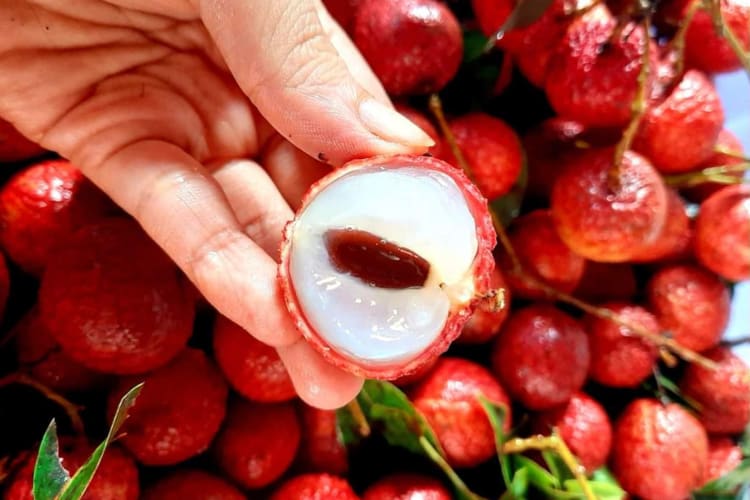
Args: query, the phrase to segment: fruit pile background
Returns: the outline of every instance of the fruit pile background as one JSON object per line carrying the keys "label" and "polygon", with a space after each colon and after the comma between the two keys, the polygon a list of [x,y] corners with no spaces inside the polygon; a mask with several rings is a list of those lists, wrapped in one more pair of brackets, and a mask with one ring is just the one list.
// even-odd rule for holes
{"label": "fruit pile background", "polygon": [[[750,344],[743,342],[750,330],[750,246],[750,187],[740,181],[750,159],[750,91],[740,62],[714,30],[708,10],[697,8],[691,24],[684,23],[691,1],[656,1],[648,12],[654,35],[646,59],[642,12],[629,2],[544,1],[524,10],[508,0],[333,0],[325,2],[364,54],[401,110],[437,141],[430,154],[469,171],[503,224],[520,263],[504,245],[498,245],[493,287],[505,289],[505,304],[493,310],[481,304],[448,352],[425,369],[390,382],[368,381],[356,401],[339,411],[317,410],[298,400],[277,354],[216,312],[139,228],[73,166],[17,136],[9,124],[0,121],[0,306],[0,499],[30,500],[38,448],[52,417],[56,422],[64,468],[73,474],[105,437],[122,395],[142,381],[146,382],[121,429],[126,435],[110,445],[84,498],[91,500],[242,498],[308,499],[587,498],[712,498],[741,498],[750,483],[750,370]],[[750,49],[750,5],[744,0],[723,0],[719,3],[746,52]],[[631,186],[644,195],[629,205],[616,192]],[[420,7],[435,14],[429,29],[413,19]],[[508,31],[495,47],[487,49],[488,38],[506,21]],[[637,329],[670,338],[657,347]],[[508,22],[514,7],[528,20]],[[634,98],[645,105],[642,117],[632,110]],[[685,36],[683,58],[672,39]],[[606,184],[613,170],[621,175],[618,185]]]}

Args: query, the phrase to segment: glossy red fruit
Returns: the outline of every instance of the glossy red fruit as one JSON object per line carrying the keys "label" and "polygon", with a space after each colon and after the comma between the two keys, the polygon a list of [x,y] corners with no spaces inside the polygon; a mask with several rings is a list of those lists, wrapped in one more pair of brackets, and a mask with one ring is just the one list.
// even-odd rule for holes
{"label": "glossy red fruit", "polygon": [[[571,251],[560,238],[557,233],[552,215],[549,210],[536,210],[515,219],[509,231],[510,241],[521,263],[523,272],[559,291],[569,293],[576,289],[584,273],[585,259]],[[514,273],[511,258],[504,253],[500,260],[500,264],[506,275],[514,296],[532,299],[542,299],[548,295],[532,283],[526,280],[523,274]]]}
{"label": "glossy red fruit", "polygon": [[339,438],[337,424],[336,410],[323,410],[301,403],[299,407],[302,425],[302,438],[298,458],[305,470],[319,472],[326,472],[339,475],[345,475],[349,469],[347,449]]}
{"label": "glossy red fruit", "polygon": [[[617,22],[605,7],[601,6],[592,9],[578,18],[569,26],[565,35],[550,59],[546,78],[545,89],[551,105],[558,114],[589,126],[606,127],[617,127],[626,125],[630,121],[632,113],[631,106],[636,95],[644,48],[644,33],[641,27],[633,24],[626,26],[614,36]],[[656,65],[656,50],[651,49],[652,59]],[[654,78],[650,78],[646,95],[650,95],[650,86]]]}
{"label": "glossy red fruit", "polygon": [[[483,33],[488,36],[493,35],[505,22],[512,12],[515,6],[515,0],[472,0],[471,3],[477,21]],[[498,41],[497,45],[502,48],[506,48],[506,41],[511,31]]]}
{"label": "glossy red fruit", "polygon": [[355,15],[354,26],[354,42],[390,94],[399,96],[431,93],[441,90],[457,73],[463,54],[463,41],[460,25],[451,11],[441,2],[434,0],[362,0]]}
{"label": "glossy red fruit", "polygon": [[49,160],[30,166],[13,176],[0,190],[0,242],[10,258],[26,271],[36,275],[40,275],[56,248],[60,245],[78,229],[87,224],[101,219],[114,211],[114,207],[104,194],[88,181],[76,167],[66,160]]}
{"label": "glossy red fruit", "polygon": [[647,499],[670,500],[682,500],[688,497],[693,488],[700,487],[708,454],[708,437],[700,422],[683,408],[676,404],[663,405],[655,399],[639,399],[630,403],[615,424],[613,444],[610,465],[621,486],[632,495]]}
{"label": "glossy red fruit", "polygon": [[507,287],[505,277],[499,269],[495,267],[490,279],[490,290],[496,290],[502,294],[502,305],[496,309],[492,307],[481,305],[475,309],[471,316],[464,326],[460,336],[456,341],[463,344],[479,344],[488,342],[498,334],[510,311],[511,299],[512,301],[510,289]]}
{"label": "glossy red fruit", "polygon": [[726,279],[733,281],[740,281],[750,279],[750,184],[740,184],[726,187],[716,192],[701,204],[700,211],[695,223],[695,253],[702,264]]}
{"label": "glossy red fruit", "polygon": [[225,417],[228,392],[228,388],[219,371],[203,352],[197,349],[187,348],[168,364],[144,376],[123,377],[112,390],[108,399],[108,412],[111,419],[114,415],[120,398],[139,381],[144,381],[144,387],[131,410],[122,430],[127,434],[122,438],[122,445],[132,453],[140,463],[147,465],[173,465],[199,454],[208,448]]}
{"label": "glossy red fruit", "polygon": [[363,500],[451,500],[453,497],[450,491],[438,480],[432,477],[408,473],[401,473],[384,477],[368,488],[363,495]]}
{"label": "glossy red fruit", "polygon": [[666,174],[682,173],[696,169],[713,154],[713,149],[723,125],[724,115],[719,96],[710,80],[701,72],[693,70],[686,72],[668,96],[662,101],[648,109],[641,122],[639,131],[634,144],[634,149],[650,159],[659,171]]}
{"label": "glossy red fruit", "polygon": [[354,161],[321,180],[311,188],[295,218],[286,226],[279,270],[279,281],[290,313],[305,338],[328,361],[349,372],[368,378],[395,379],[415,372],[444,352],[458,335],[483,295],[489,290],[489,281],[494,264],[492,253],[496,238],[485,199],[461,171],[438,159],[400,155]]}
{"label": "glossy red fruit", "polygon": [[684,264],[664,267],[653,275],[646,287],[646,292],[651,309],[664,329],[670,332],[678,343],[692,350],[703,351],[717,344],[721,338],[729,318],[730,298],[728,290],[717,276],[697,266]]}
{"label": "glossy red fruit", "polygon": [[239,400],[230,405],[226,421],[213,446],[213,450],[216,462],[223,473],[237,483],[248,489],[255,489],[267,486],[281,477],[292,463],[299,447],[301,430],[299,420],[294,407],[291,403],[269,404],[261,405]]}
{"label": "glossy red fruit", "polygon": [[50,261],[42,279],[39,297],[40,313],[46,327],[68,356],[87,367],[107,373],[124,374],[142,373],[162,366],[182,350],[191,334],[194,312],[194,301],[183,286],[178,270],[165,254],[155,245],[134,221],[114,218],[84,227],[75,233]]}
{"label": "glossy red fruit", "polygon": [[[139,500],[139,477],[138,470],[133,460],[116,446],[109,446],[104,454],[101,462],[82,500]],[[33,475],[37,454],[33,452],[24,463],[9,483],[3,495],[3,500],[34,500],[32,493]],[[60,442],[60,454],[63,466],[71,475],[80,468],[94,451],[95,447],[82,440],[62,438]]]}
{"label": "glossy red fruit", "polygon": [[303,474],[287,480],[280,486],[270,498],[270,500],[358,500],[359,498],[345,479],[335,476],[327,474]]}
{"label": "glossy red fruit", "polygon": [[567,402],[584,384],[590,361],[590,354],[587,336],[579,323],[574,319],[551,305],[537,304],[513,311],[494,345],[492,353],[492,368],[512,396],[529,409],[538,410],[549,409]]}
{"label": "glossy red fruit", "polygon": [[10,162],[26,160],[39,156],[45,152],[44,148],[29,140],[19,132],[7,121],[0,119],[0,162]]}
{"label": "glossy red fruit", "polygon": [[571,451],[578,459],[580,464],[590,473],[604,465],[610,452],[612,439],[612,427],[608,416],[603,407],[595,400],[583,392],[574,393],[566,404],[546,411],[535,416],[532,423],[532,431],[545,435],[549,435],[552,429],[556,428],[562,438]]}
{"label": "glossy red fruit", "polygon": [[355,15],[361,1],[362,0],[323,0],[324,5],[331,15],[346,32],[351,33],[353,29]]}
{"label": "glossy red fruit", "polygon": [[567,246],[576,253],[589,259],[602,262],[625,262],[635,257],[658,238],[665,223],[668,205],[667,191],[662,179],[646,158],[630,151],[625,152],[619,167],[620,176],[616,181],[610,177],[614,156],[613,148],[589,149],[577,156],[575,162],[569,162],[555,181],[551,198],[551,209],[558,233]]}
{"label": "glossy red fruit", "polygon": [[[524,155],[518,135],[502,120],[481,112],[474,112],[452,120],[449,125],[457,144],[468,163],[476,183],[484,196],[491,200],[508,193],[515,183],[520,173],[524,160]],[[455,166],[461,167],[448,148],[444,148],[444,159]]]}
{"label": "glossy red fruit", "polygon": [[724,437],[712,437],[709,441],[708,457],[704,471],[703,480],[702,485],[717,479],[734,470],[739,466],[743,458],[743,453],[739,446],[733,442],[730,438]]}
{"label": "glossy red fruit", "polygon": [[[710,12],[700,8],[695,14],[686,32],[685,45],[685,57],[688,65],[709,73],[727,72],[738,69],[742,66],[730,44],[725,37],[716,31]],[[745,51],[750,50],[750,31],[747,27],[750,23],[750,4],[743,0],[721,0],[719,4],[724,22],[729,30],[734,34]]]}
{"label": "glossy red fruit", "polygon": [[188,499],[217,500],[246,500],[246,496],[233,485],[219,476],[197,469],[185,469],[171,474],[159,480],[144,492],[143,500],[184,500]]}
{"label": "glossy red fruit", "polygon": [[[596,382],[612,387],[636,387],[652,374],[658,359],[658,349],[638,336],[628,328],[602,318],[587,314],[583,322],[589,337],[589,344],[591,352],[591,361],[589,369],[589,377]],[[655,333],[661,333],[661,328],[655,316],[642,307],[624,302],[609,302],[601,305],[629,322]]]}
{"label": "glossy red fruit", "polygon": [[429,154],[440,159],[443,155],[443,150],[447,147],[444,143],[442,136],[438,133],[431,121],[422,113],[413,108],[401,103],[396,103],[394,108],[425,132],[435,143],[428,151]]}
{"label": "glossy red fruit", "polygon": [[[714,152],[711,156],[700,165],[699,169],[722,166],[729,166],[742,164],[745,161],[741,158],[744,154],[744,150],[742,145],[738,138],[729,130],[723,129],[720,133],[714,148]],[[699,202],[703,201],[717,191],[726,186],[726,184],[707,182],[688,188],[681,190],[686,198],[692,201]],[[741,179],[743,173],[741,172],[727,174]],[[720,148],[734,154],[726,154],[715,151],[716,148]]]}
{"label": "glossy red fruit", "polygon": [[666,188],[668,205],[665,222],[659,235],[648,245],[643,248],[631,261],[636,262],[645,262],[668,261],[689,260],[692,256],[692,250],[693,232],[690,219],[687,214],[685,204],[677,191],[670,187]]}
{"label": "glossy red fruit", "polygon": [[15,340],[19,364],[36,380],[56,391],[65,392],[85,392],[100,386],[106,381],[107,377],[98,372],[93,371],[74,361],[62,351],[60,346],[49,333],[42,322],[37,308],[32,308],[14,327],[12,336]]}
{"label": "glossy red fruit", "polygon": [[260,402],[281,402],[293,399],[296,393],[285,367],[275,349],[259,341],[239,326],[220,314],[214,323],[213,340],[214,356],[218,365],[234,390],[250,400]]}
{"label": "glossy red fruit", "polygon": [[504,406],[508,409],[504,425],[505,430],[509,431],[511,422],[510,401],[504,389],[487,369],[476,363],[460,358],[445,357],[440,359],[430,374],[412,389],[410,396],[415,406],[425,417],[435,432],[450,464],[455,467],[473,467],[495,456],[494,434],[487,415],[477,398],[480,394],[493,403]]}
{"label": "glossy red fruit", "polygon": [[613,264],[588,261],[585,267],[584,274],[574,293],[578,297],[591,301],[600,302],[615,300],[629,301],[636,295],[637,285],[632,264]]}
{"label": "glossy red fruit", "polygon": [[683,376],[680,387],[684,395],[694,400],[700,405],[699,418],[708,432],[720,434],[738,434],[743,432],[750,419],[750,367],[740,358],[725,347],[717,347],[703,354],[718,365],[715,370],[708,369],[694,363],[688,366]]}

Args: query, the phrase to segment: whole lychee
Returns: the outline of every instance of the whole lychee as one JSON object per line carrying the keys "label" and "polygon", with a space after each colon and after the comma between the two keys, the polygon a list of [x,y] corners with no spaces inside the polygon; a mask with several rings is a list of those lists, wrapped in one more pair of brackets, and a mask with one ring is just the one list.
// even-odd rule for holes
{"label": "whole lychee", "polygon": [[737,468],[743,460],[743,454],[741,448],[728,437],[712,437],[709,441],[708,457],[704,471],[703,484],[710,482],[721,477]]}
{"label": "whole lychee", "polygon": [[632,495],[651,500],[682,500],[689,497],[690,491],[701,485],[708,454],[708,437],[700,422],[677,403],[664,405],[655,399],[639,399],[630,403],[615,424],[610,465],[621,486]]}
{"label": "whole lychee", "polygon": [[243,396],[253,401],[262,402],[281,402],[293,399],[296,393],[288,373],[275,349],[259,341],[239,326],[220,314],[216,320],[213,332],[213,342],[214,356],[218,365],[233,388]]}
{"label": "whole lychee", "polygon": [[363,500],[451,500],[453,497],[450,491],[438,480],[432,477],[408,473],[401,473],[384,477],[369,487],[363,494]]}
{"label": "whole lychee", "polygon": [[686,260],[691,257],[692,249],[693,233],[690,220],[687,213],[685,204],[677,191],[671,187],[667,187],[667,215],[661,231],[651,243],[642,248],[632,261],[637,262],[672,261]]}
{"label": "whole lychee", "polygon": [[143,388],[130,412],[123,428],[125,435],[122,439],[122,445],[132,453],[138,461],[146,465],[173,465],[206,451],[225,417],[228,388],[218,370],[201,350],[187,348],[171,362],[145,376],[123,377],[113,389],[108,400],[108,413],[112,418],[122,395],[141,380],[145,381]]}
{"label": "whole lychee", "polygon": [[547,436],[553,428],[557,429],[561,437],[582,466],[590,473],[604,465],[607,460],[610,451],[612,438],[612,427],[608,416],[603,407],[595,400],[583,392],[579,392],[574,394],[566,404],[546,411],[537,415],[533,418],[532,427],[533,431]]}
{"label": "whole lychee", "polygon": [[494,435],[489,419],[479,400],[480,395],[496,404],[505,406],[507,410],[504,428],[506,432],[511,428],[510,400],[503,388],[489,371],[480,365],[462,358],[445,357],[440,359],[432,371],[411,390],[410,395],[415,406],[425,417],[435,432],[439,441],[445,452],[447,461],[454,467],[473,467],[491,458],[496,453]]}
{"label": "whole lychee", "polygon": [[52,257],[42,279],[39,295],[40,313],[45,326],[68,356],[87,367],[106,373],[125,374],[142,373],[164,365],[184,347],[192,332],[195,300],[187,293],[176,267],[135,222],[127,219],[113,218],[81,228]]}
{"label": "whole lychee", "polygon": [[143,500],[185,500],[189,499],[214,500],[246,500],[246,496],[232,484],[221,478],[210,473],[196,469],[185,469],[171,474],[159,480],[144,492]]}
{"label": "whole lychee", "polygon": [[[731,71],[740,68],[741,64],[730,43],[724,35],[717,32],[709,10],[699,9],[695,14],[686,32],[685,41],[685,57],[688,65],[710,73],[715,73]],[[750,23],[750,4],[743,0],[722,0],[718,3],[726,27],[733,33],[746,52],[750,49],[750,31],[747,27]],[[690,2],[684,2],[685,10]]]}
{"label": "whole lychee", "polygon": [[[138,470],[133,460],[115,445],[108,447],[96,472],[81,500],[139,500],[139,477]],[[37,457],[37,453],[32,453],[10,481],[3,495],[3,500],[34,500],[32,495],[33,475]],[[59,446],[59,451],[63,467],[72,475],[85,463],[94,450],[94,446],[81,439],[61,438]]]}
{"label": "whole lychee", "polygon": [[275,491],[270,500],[359,500],[359,498],[345,479],[335,476],[327,474],[303,474],[287,480]]}
{"label": "whole lychee", "polygon": [[355,14],[353,40],[389,94],[400,96],[404,95],[425,94],[441,90],[455,75],[461,62],[463,53],[463,40],[460,26],[454,15],[443,3],[436,0],[362,0]]}
{"label": "whole lychee", "polygon": [[356,161],[326,177],[312,187],[295,219],[286,226],[281,255],[280,281],[290,313],[304,336],[327,360],[352,373],[370,378],[393,379],[415,371],[444,351],[459,334],[481,296],[487,292],[494,261],[491,251],[495,243],[495,235],[485,200],[460,170],[432,157],[394,156]]}
{"label": "whole lychee", "polygon": [[[292,463],[297,452],[300,440],[300,424],[294,406],[290,403],[266,404],[256,404],[238,400],[230,404],[226,421],[213,446],[213,453],[218,467],[232,480],[248,489],[263,488],[280,478]],[[281,498],[297,498],[291,496]]]}
{"label": "whole lychee", "polygon": [[743,432],[750,419],[750,367],[739,357],[724,347],[716,347],[703,355],[717,364],[717,369],[709,369],[694,363],[688,366],[680,383],[682,393],[699,404],[698,417],[708,432],[720,434],[738,434]]}
{"label": "whole lychee", "polygon": [[499,301],[491,306],[481,305],[475,309],[471,316],[464,326],[460,336],[456,341],[465,344],[481,344],[489,341],[498,334],[510,311],[511,297],[510,289],[506,286],[506,281],[501,271],[495,267],[490,279],[490,285],[491,289],[503,294],[502,299],[502,305]]}
{"label": "whole lychee", "polygon": [[346,474],[349,468],[347,449],[339,437],[336,410],[323,410],[300,403],[300,413],[302,425],[302,438],[298,458],[306,470],[318,472],[325,472],[342,475]]}
{"label": "whole lychee", "polygon": [[617,179],[612,178],[614,155],[613,148],[588,149],[568,163],[555,181],[551,198],[551,209],[557,230],[561,238],[575,253],[595,261],[606,262],[625,262],[636,256],[658,238],[665,223],[668,205],[667,191],[662,179],[646,158],[631,151],[626,151],[620,162]]}
{"label": "whole lychee", "polygon": [[750,279],[750,184],[737,184],[720,189],[701,204],[700,211],[695,224],[695,253],[702,264],[724,278],[733,281],[741,281]]}
{"label": "whole lychee", "polygon": [[44,148],[31,141],[24,136],[11,124],[4,120],[0,119],[0,162],[12,162],[30,159],[39,156],[45,152]]}
{"label": "whole lychee", "polygon": [[66,160],[48,160],[28,167],[14,175],[0,190],[0,242],[10,258],[26,271],[36,275],[41,274],[56,247],[60,245],[77,230],[86,224],[97,221],[114,212],[114,206],[98,188],[88,181],[78,169]]}
{"label": "whole lychee", "polygon": [[706,270],[694,265],[680,264],[665,267],[656,272],[647,284],[646,291],[650,306],[662,327],[673,335],[676,341],[687,348],[699,351],[706,350],[719,342],[729,319],[730,297],[726,287],[717,276]]}

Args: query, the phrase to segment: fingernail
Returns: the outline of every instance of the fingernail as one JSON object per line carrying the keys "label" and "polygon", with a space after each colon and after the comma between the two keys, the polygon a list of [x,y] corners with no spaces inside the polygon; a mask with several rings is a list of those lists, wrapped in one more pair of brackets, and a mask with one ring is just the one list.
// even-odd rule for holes
{"label": "fingernail", "polygon": [[432,146],[436,143],[420,128],[396,111],[373,98],[367,98],[361,102],[359,109],[360,118],[368,130],[382,139],[391,142],[413,147],[422,147],[427,148]]}

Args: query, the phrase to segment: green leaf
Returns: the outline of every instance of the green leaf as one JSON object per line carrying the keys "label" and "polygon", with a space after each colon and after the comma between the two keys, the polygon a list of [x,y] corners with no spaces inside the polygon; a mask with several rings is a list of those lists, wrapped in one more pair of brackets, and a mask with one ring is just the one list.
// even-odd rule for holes
{"label": "green leaf", "polygon": [[487,500],[482,497],[472,492],[459,476],[451,467],[444,458],[425,436],[420,436],[419,442],[423,449],[425,454],[444,472],[451,482],[454,487],[458,500]]}
{"label": "green leaf", "polygon": [[464,63],[471,63],[478,59],[483,55],[485,46],[486,46],[488,39],[480,30],[466,30],[463,34],[463,40],[464,54],[463,59]]}
{"label": "green leaf", "polygon": [[[599,481],[591,480],[589,484],[597,499],[602,500],[621,500],[626,497],[626,492],[616,484],[606,481]],[[584,497],[581,485],[576,479],[570,479],[563,483],[564,489],[569,492],[576,493],[583,499]]]}
{"label": "green leaf", "polygon": [[544,491],[559,488],[561,485],[553,475],[536,462],[522,455],[513,455],[513,461],[515,469],[527,469],[529,484],[534,486]]}
{"label": "green leaf", "polygon": [[738,443],[742,451],[743,457],[750,457],[750,422],[745,428],[744,432],[740,438]]}
{"label": "green leaf", "polygon": [[480,395],[479,402],[487,414],[494,434],[496,450],[501,469],[501,471],[506,488],[510,489],[512,481],[516,479],[512,477],[510,458],[503,452],[503,446],[506,440],[504,429],[507,413],[507,408],[502,405],[498,405]]}
{"label": "green leaf", "polygon": [[512,498],[521,499],[526,498],[529,485],[528,473],[528,469],[522,468],[515,471],[508,487],[508,491],[512,496]]}
{"label": "green leaf", "polygon": [[522,163],[522,169],[516,181],[508,193],[489,202],[489,207],[498,217],[506,228],[514,218],[515,219],[520,213],[528,181],[528,167],[525,158]]}
{"label": "green leaf", "polygon": [[59,500],[79,500],[84,494],[97,470],[108,445],[116,438],[119,431],[126,419],[129,410],[133,405],[143,386],[142,382],[131,389],[121,398],[107,436],[103,442],[98,446],[89,458],[65,485],[63,489],[56,498]]}
{"label": "green leaf", "polygon": [[721,477],[704,485],[701,489],[697,491],[695,495],[704,498],[715,498],[719,495],[734,495],[742,487],[750,483],[750,458],[746,458],[733,470]]}
{"label": "green leaf", "polygon": [[571,471],[556,452],[547,450],[543,450],[541,453],[544,460],[547,465],[549,470],[557,479],[561,483],[569,479],[573,479],[574,477]]}
{"label": "green leaf", "polygon": [[56,424],[54,418],[50,423],[42,438],[39,449],[37,458],[34,469],[32,484],[33,497],[37,500],[51,500],[55,499],[70,478],[68,471],[63,467],[59,455],[59,447]]}
{"label": "green leaf", "polygon": [[363,437],[359,431],[359,426],[352,414],[349,406],[344,406],[336,411],[336,418],[337,436],[340,442],[345,446],[353,446],[359,444]]}

